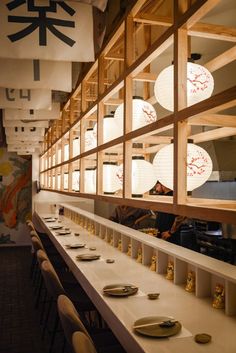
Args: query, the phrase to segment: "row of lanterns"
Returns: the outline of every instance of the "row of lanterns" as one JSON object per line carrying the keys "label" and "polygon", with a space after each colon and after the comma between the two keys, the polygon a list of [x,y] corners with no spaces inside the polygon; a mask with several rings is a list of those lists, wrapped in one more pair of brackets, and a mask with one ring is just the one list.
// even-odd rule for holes
{"label": "row of lanterns", "polygon": [[[132,194],[140,196],[151,189],[155,184],[157,180],[167,187],[173,190],[173,143],[162,148],[155,156],[152,163],[145,161],[143,157],[133,157],[132,162]],[[195,144],[187,143],[187,190],[191,191],[203,184],[209,177],[212,171],[212,162],[210,157],[206,151]],[[210,72],[202,66],[188,61],[187,66],[187,106],[190,106],[211,96],[214,86],[214,81]],[[163,70],[158,76],[154,86],[154,94],[159,104],[169,111],[173,111],[173,97],[174,87],[173,83],[174,69],[173,64]],[[153,106],[139,97],[134,97],[132,103],[132,126],[133,130],[140,128],[157,120],[157,115]],[[106,115],[103,120],[103,144],[118,137],[123,134],[124,109],[123,103],[117,107],[115,114]],[[121,189],[123,184],[123,165],[118,166],[113,163],[106,162],[103,166],[103,192],[111,194]],[[87,169],[85,172],[85,193],[96,193],[96,169]],[[94,127],[86,130],[85,137],[85,151],[89,150],[97,146],[97,123]],[[79,191],[79,171],[74,171],[72,178],[72,186],[75,191]],[[80,141],[78,137],[73,140],[73,156],[80,154]],[[64,160],[69,159],[69,145],[64,145]],[[64,173],[64,189],[68,188],[68,177],[66,178]]]}
{"label": "row of lanterns", "polygon": [[[144,157],[138,156],[134,156],[132,159],[132,171],[131,175],[132,179],[132,196],[140,196],[152,189],[158,179],[163,185],[173,190],[173,144],[169,144],[156,153],[152,164],[144,159]],[[212,171],[212,162],[208,153],[201,147],[188,142],[187,147],[187,191],[191,191],[205,183],[210,176]],[[119,165],[113,162],[103,162],[103,192],[107,194],[113,194],[122,188],[123,182],[123,164]],[[87,168],[85,171],[85,193],[96,193],[96,168]],[[72,189],[75,191],[79,191],[80,170],[74,170],[72,176]],[[68,173],[64,173],[64,190],[68,189]],[[51,187],[55,188],[55,176]],[[60,186],[60,180],[58,182]]]}

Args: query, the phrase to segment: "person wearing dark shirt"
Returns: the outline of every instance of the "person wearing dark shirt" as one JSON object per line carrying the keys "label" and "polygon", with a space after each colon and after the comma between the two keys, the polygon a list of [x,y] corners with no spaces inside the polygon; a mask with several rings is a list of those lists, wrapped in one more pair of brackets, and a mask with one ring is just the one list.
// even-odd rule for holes
{"label": "person wearing dark shirt", "polygon": [[[180,243],[180,227],[186,217],[174,215],[174,214],[164,212],[160,212],[158,211],[156,215],[156,227],[159,232],[161,238],[175,244],[179,245]],[[173,196],[173,191],[166,187],[158,181],[156,184],[156,193],[160,195],[171,196]]]}
{"label": "person wearing dark shirt", "polygon": [[137,228],[139,223],[151,215],[150,211],[148,210],[136,208],[124,205],[121,205],[117,206],[112,214],[109,218],[110,220],[123,225],[133,228]]}

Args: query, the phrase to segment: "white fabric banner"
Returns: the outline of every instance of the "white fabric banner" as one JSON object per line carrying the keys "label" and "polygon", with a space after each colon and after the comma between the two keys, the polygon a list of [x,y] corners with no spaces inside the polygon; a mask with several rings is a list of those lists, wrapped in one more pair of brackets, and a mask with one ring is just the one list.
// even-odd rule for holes
{"label": "white fabric banner", "polygon": [[[99,10],[104,11],[106,7],[108,0],[67,0],[71,2],[71,1],[75,1],[83,3],[89,4],[93,6],[98,8]],[[53,0],[51,1],[55,1],[58,2],[62,0]]]}
{"label": "white fabric banner", "polygon": [[26,127],[31,127],[29,128],[37,127],[48,128],[49,126],[49,120],[45,120],[39,121],[41,120],[34,121],[36,120],[30,121],[32,120],[27,121],[23,120],[5,120],[3,117],[3,127],[19,127],[17,128]]}
{"label": "white fabric banner", "polygon": [[53,103],[52,105],[52,109],[50,110],[31,110],[11,109],[7,109],[3,110],[3,116],[6,121],[9,120],[44,120],[59,119],[60,115],[60,103]]}
{"label": "white fabric banner", "polygon": [[35,90],[27,89],[22,89],[4,88],[0,88],[0,108],[7,108],[30,109],[51,109],[52,101],[52,97],[51,90],[47,90],[33,89]]}
{"label": "white fabric banner", "polygon": [[17,128],[7,127],[6,129],[5,127],[5,132],[6,136],[17,137],[23,137],[21,138],[27,137],[27,138],[32,136],[35,137],[43,137],[45,133],[45,129],[43,128]]}
{"label": "white fabric banner", "polygon": [[65,1],[57,2],[50,0],[40,0],[40,2],[36,0],[0,0],[0,21],[1,25],[0,40],[0,57],[26,59],[26,58],[50,60],[71,61],[79,61],[83,62],[94,61],[93,24],[92,7],[86,4],[79,3],[75,1]]}
{"label": "white fabric banner", "polygon": [[46,89],[63,91],[67,92],[71,92],[72,88],[72,64],[69,62],[42,61],[36,60],[28,60],[0,59],[0,87],[20,89]]}

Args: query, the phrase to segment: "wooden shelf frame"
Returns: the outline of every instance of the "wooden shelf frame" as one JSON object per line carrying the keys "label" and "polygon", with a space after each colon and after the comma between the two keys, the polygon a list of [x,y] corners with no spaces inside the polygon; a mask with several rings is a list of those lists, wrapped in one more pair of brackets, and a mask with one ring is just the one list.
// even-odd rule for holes
{"label": "wooden shelf frame", "polygon": [[[218,4],[220,0],[202,0],[194,2],[192,6],[188,7],[187,1],[174,1],[172,6],[171,1],[167,1],[169,8],[165,16],[157,13],[161,6],[159,2],[138,0],[114,33],[112,37],[104,47],[97,58],[74,91],[63,109],[61,123],[56,120],[45,136],[44,149],[41,159],[49,159],[52,155],[52,150],[58,150],[57,145],[68,139],[70,147],[70,156],[68,161],[62,160],[55,165],[41,163],[41,176],[46,190],[95,199],[118,204],[125,204],[137,207],[166,211],[190,217],[236,224],[236,201],[208,199],[193,199],[187,196],[186,187],[186,169],[185,162],[187,141],[189,137],[196,143],[228,137],[236,137],[236,116],[225,113],[227,109],[236,107],[236,86],[230,87],[190,107],[186,107],[186,83],[184,79],[189,48],[189,36],[225,41],[231,43],[236,42],[236,33],[235,28],[219,25],[213,25],[202,22],[203,17]],[[156,104],[151,88],[158,74],[151,69],[153,62],[163,55],[167,51],[171,51],[174,59],[174,100],[175,104],[173,113],[166,113],[157,121],[132,132],[131,119],[125,118],[124,125],[125,130],[123,135],[106,143],[102,144],[103,117],[108,107],[116,106],[123,102],[126,117],[131,116],[133,89],[135,83],[142,83],[142,92],[149,103]],[[131,144],[142,141],[145,145],[142,151],[147,157],[169,142],[174,137],[174,195],[171,199],[145,194],[143,198],[131,198],[131,154],[135,151]],[[121,147],[125,176],[122,194],[109,196],[102,194],[102,165],[104,152],[117,146]],[[85,194],[83,184],[83,171],[87,160],[95,157],[97,168],[97,194]],[[203,64],[213,73],[236,60],[236,56],[235,45]],[[83,148],[86,121],[98,122],[98,146],[85,152]],[[57,189],[48,188],[47,178],[51,174],[61,173],[65,167],[69,172],[69,189],[66,191],[55,182]],[[73,166],[76,161],[80,165],[81,177],[81,185],[80,192],[73,192],[71,182]],[[75,129],[80,129],[81,145],[81,154],[77,156],[72,156],[72,143]],[[146,38],[140,52],[136,54],[134,46],[134,37],[140,34]],[[199,127],[208,127],[208,131],[194,133],[192,128]],[[151,29],[156,27],[158,35],[152,40]],[[112,71],[114,77],[109,77]],[[63,178],[61,178],[61,186],[63,185]],[[173,132],[166,135],[168,130]]]}

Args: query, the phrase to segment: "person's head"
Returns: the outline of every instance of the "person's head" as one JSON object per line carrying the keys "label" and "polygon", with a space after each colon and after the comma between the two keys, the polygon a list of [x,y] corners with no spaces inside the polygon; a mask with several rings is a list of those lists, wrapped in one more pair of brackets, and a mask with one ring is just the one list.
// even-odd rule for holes
{"label": "person's head", "polygon": [[155,186],[156,193],[160,195],[164,195],[165,194],[169,191],[171,190],[158,181],[157,182]]}

